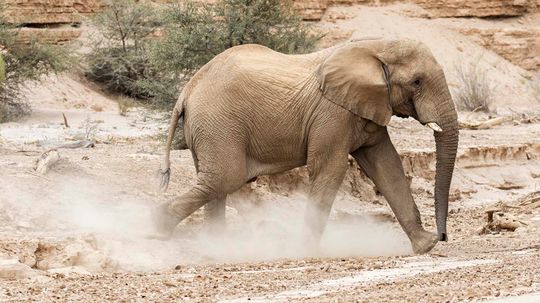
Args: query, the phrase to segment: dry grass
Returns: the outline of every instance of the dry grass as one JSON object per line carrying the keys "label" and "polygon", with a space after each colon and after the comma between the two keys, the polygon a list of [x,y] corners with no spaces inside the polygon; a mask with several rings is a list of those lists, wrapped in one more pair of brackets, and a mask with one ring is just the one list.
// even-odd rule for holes
{"label": "dry grass", "polygon": [[478,65],[464,65],[460,62],[455,65],[456,74],[459,81],[459,87],[454,92],[454,98],[458,110],[467,111],[472,111],[489,112],[493,109],[491,107],[492,99],[493,83],[486,77],[486,71],[481,69]]}
{"label": "dry grass", "polygon": [[120,97],[119,97],[117,101],[118,107],[118,111],[119,115],[124,116],[126,116],[130,109],[136,105],[134,101],[130,98],[122,96]]}
{"label": "dry grass", "polygon": [[87,117],[81,124],[79,128],[82,130],[82,136],[84,140],[92,141],[95,140],[96,134],[97,134],[99,121],[89,119],[91,117]]}

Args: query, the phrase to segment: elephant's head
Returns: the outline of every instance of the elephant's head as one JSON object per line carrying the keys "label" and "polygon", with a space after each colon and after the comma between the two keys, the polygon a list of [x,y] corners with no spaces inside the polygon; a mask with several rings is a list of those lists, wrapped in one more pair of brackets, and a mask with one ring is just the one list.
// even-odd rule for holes
{"label": "elephant's head", "polygon": [[318,75],[323,93],[327,99],[345,108],[354,114],[372,121],[380,125],[387,125],[392,115],[403,117],[412,117],[434,130],[437,163],[436,167],[435,200],[437,227],[440,241],[446,240],[446,223],[448,208],[448,195],[454,167],[459,135],[458,131],[457,114],[441,66],[437,63],[429,49],[422,43],[410,40],[392,40],[375,39],[367,40],[353,41],[343,46],[335,48],[318,69]]}

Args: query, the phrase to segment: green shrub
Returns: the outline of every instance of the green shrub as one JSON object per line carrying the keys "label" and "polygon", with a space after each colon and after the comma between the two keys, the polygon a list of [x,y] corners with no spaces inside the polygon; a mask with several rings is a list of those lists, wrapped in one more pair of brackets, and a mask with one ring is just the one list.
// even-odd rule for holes
{"label": "green shrub", "polygon": [[[152,61],[154,65],[160,72],[161,83],[165,83],[165,87],[146,83],[150,95],[154,95],[156,104],[169,109],[178,96],[181,85],[187,81],[199,68],[218,54],[231,47],[239,45],[252,43],[264,45],[277,51],[285,53],[306,53],[313,50],[317,42],[322,36],[315,33],[310,26],[302,22],[302,18],[294,11],[290,2],[283,2],[279,0],[223,0],[213,4],[202,4],[189,1],[171,6],[164,11],[163,18],[165,35],[152,46]],[[163,92],[157,95],[156,91]]]}
{"label": "green shrub", "polygon": [[100,83],[112,91],[143,99],[157,108],[170,109],[177,99],[181,88],[197,70],[215,56],[230,47],[243,44],[254,43],[265,45],[277,51],[288,53],[303,53],[313,50],[321,36],[312,33],[312,29],[303,23],[301,17],[295,14],[290,3],[283,4],[278,0],[225,0],[212,4],[202,4],[189,1],[178,4],[167,5],[158,11],[149,5],[131,0],[108,1],[108,9],[94,18],[94,23],[102,36],[88,57],[88,77]]}
{"label": "green shrub", "polygon": [[151,35],[156,27],[156,12],[153,7],[145,3],[132,0],[109,0],[105,2],[107,8],[101,13],[96,15],[92,20],[93,25],[97,28],[99,34],[94,36],[92,40],[93,47],[91,52],[87,55],[88,68],[86,74],[88,78],[102,84],[106,89],[133,97],[144,98],[150,97],[137,84],[139,80],[154,78],[154,70],[150,62],[148,49]]}

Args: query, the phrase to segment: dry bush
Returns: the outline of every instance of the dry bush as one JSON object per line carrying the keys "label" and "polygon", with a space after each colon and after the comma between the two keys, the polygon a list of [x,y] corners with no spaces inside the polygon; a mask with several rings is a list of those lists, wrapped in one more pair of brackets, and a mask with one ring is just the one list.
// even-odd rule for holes
{"label": "dry bush", "polygon": [[464,65],[460,62],[455,65],[455,69],[458,80],[460,83],[458,89],[454,90],[454,99],[458,110],[479,112],[489,112],[492,110],[491,105],[492,101],[493,83],[487,78],[486,71],[481,69],[477,64]]}
{"label": "dry bush", "polygon": [[81,124],[79,128],[81,129],[82,133],[80,134],[82,138],[83,139],[89,141],[94,141],[98,130],[99,122],[100,121],[92,120],[88,116]]}

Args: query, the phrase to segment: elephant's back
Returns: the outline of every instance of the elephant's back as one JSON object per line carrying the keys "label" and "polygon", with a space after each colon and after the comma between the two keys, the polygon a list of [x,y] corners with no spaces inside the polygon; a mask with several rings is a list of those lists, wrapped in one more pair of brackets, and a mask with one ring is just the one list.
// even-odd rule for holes
{"label": "elephant's back", "polygon": [[264,46],[252,44],[248,44],[232,48],[221,54],[223,55],[221,69],[216,71],[229,73],[231,76],[236,75],[255,75],[260,76],[252,79],[259,79],[259,77],[270,78],[264,80],[287,81],[295,82],[298,79],[306,76],[311,73],[317,68],[321,61],[322,57],[319,53],[315,53],[300,55],[290,55],[281,53]]}
{"label": "elephant's back", "polygon": [[[283,154],[291,154],[293,150],[299,150],[305,129],[303,121],[307,107],[303,102],[301,89],[312,86],[316,88],[314,75],[320,55],[315,54],[301,55],[288,55],[279,53],[258,45],[245,45],[232,48],[217,56],[204,67],[195,78],[196,82],[191,82],[191,92],[184,105],[187,128],[196,149],[196,142],[202,139],[217,142],[225,137],[229,141],[244,141],[246,148],[254,154],[263,153],[278,145],[288,150]],[[256,142],[260,138],[265,138],[263,142]]]}
{"label": "elephant's back", "polygon": [[185,105],[194,110],[207,111],[201,107],[208,107],[212,110],[228,111],[233,107],[254,107],[262,108],[269,106],[268,101],[273,99],[271,107],[278,110],[280,106],[286,107],[306,84],[314,79],[314,74],[324,57],[319,53],[315,53],[303,55],[289,55],[280,53],[260,45],[248,44],[231,48],[218,55],[199,70],[186,86],[184,94],[187,101]]}

